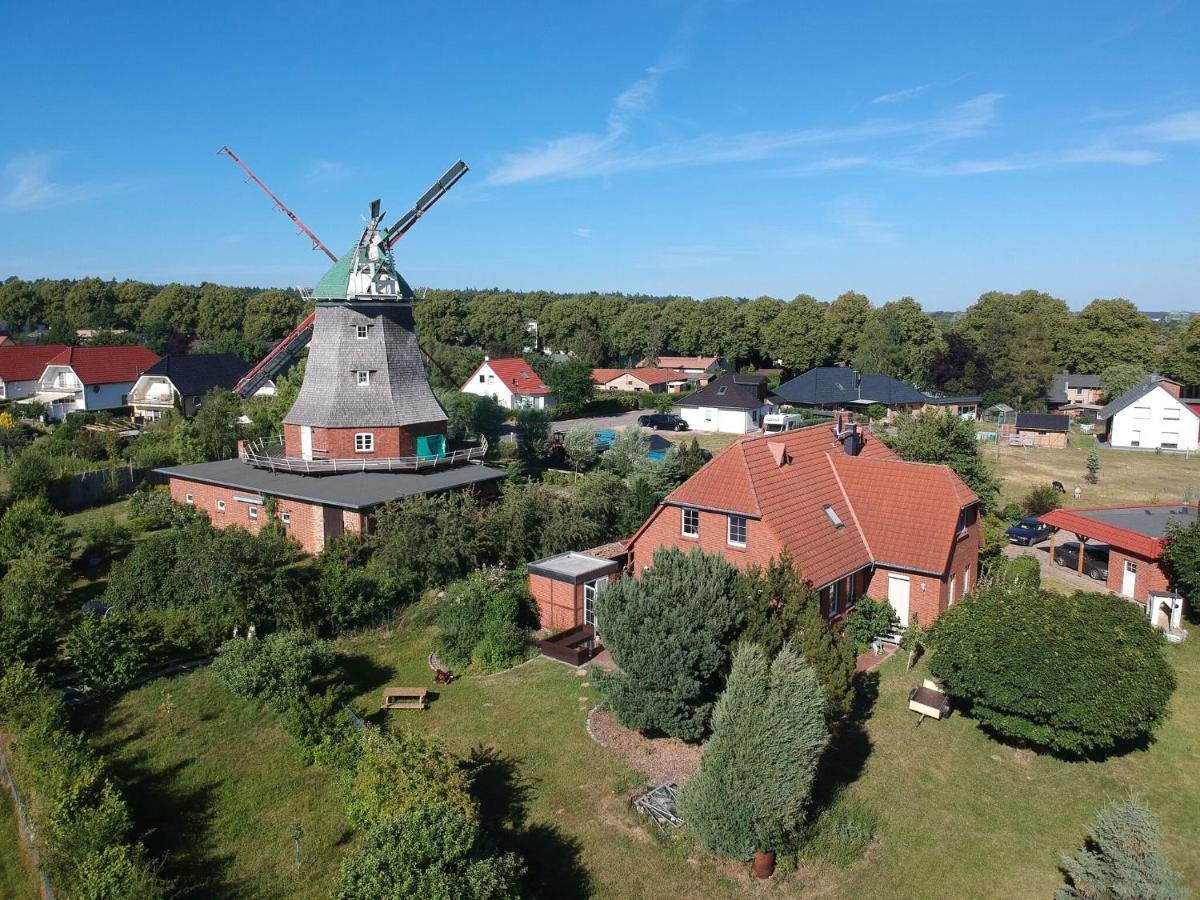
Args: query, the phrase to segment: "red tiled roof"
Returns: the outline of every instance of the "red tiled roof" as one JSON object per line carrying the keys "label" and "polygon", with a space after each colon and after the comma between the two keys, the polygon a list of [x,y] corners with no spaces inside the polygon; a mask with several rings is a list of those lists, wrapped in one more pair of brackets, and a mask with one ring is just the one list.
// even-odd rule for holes
{"label": "red tiled roof", "polygon": [[[718,357],[712,356],[659,356],[657,360],[659,368],[679,369],[684,368],[706,369],[718,361]],[[639,365],[645,365],[644,358]]]}
{"label": "red tiled roof", "polygon": [[35,381],[41,377],[48,362],[67,348],[62,344],[22,345],[6,343],[0,346],[0,378],[6,382]]}
{"label": "red tiled roof", "polygon": [[623,375],[628,374],[650,386],[682,380],[679,372],[653,367],[638,367],[636,368],[597,368],[592,370],[592,378],[594,382],[601,385],[606,384]]}
{"label": "red tiled roof", "polygon": [[[1127,550],[1152,560],[1160,558],[1166,544],[1166,539],[1153,537],[1084,515],[1089,511],[1140,508],[1136,507],[1088,507],[1072,509],[1057,509],[1040,516],[1039,520],[1056,528],[1067,530],[1077,535],[1082,534],[1089,540],[1110,545],[1119,549]],[[1167,507],[1180,504],[1155,504]]]}
{"label": "red tiled roof", "polygon": [[522,395],[530,395],[551,394],[552,390],[542,382],[538,376],[524,360],[519,358],[489,359],[483,364],[489,366],[496,375],[512,393]]}
{"label": "red tiled roof", "polygon": [[136,345],[114,345],[112,346],[69,347],[50,359],[46,364],[69,366],[84,385],[130,382],[136,381],[144,371],[159,361],[160,357],[144,347]]}
{"label": "red tiled roof", "polygon": [[[748,436],[737,440],[666,498],[666,503],[740,513],[762,520],[789,549],[806,578],[818,587],[873,562],[928,572],[943,572],[951,556],[960,509],[978,499],[948,467],[903,462],[878,439],[869,435],[858,457],[848,457],[826,424],[768,436]],[[824,511],[828,505],[844,525],[836,528]]]}

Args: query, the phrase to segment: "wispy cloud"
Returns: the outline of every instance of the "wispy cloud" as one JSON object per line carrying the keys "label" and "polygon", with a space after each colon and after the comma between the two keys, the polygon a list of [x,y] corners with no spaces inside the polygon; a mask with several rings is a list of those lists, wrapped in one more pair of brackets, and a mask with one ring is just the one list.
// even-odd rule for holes
{"label": "wispy cloud", "polygon": [[354,174],[354,167],[341,162],[321,159],[313,162],[305,174],[307,180],[317,182],[331,182],[343,180]]}
{"label": "wispy cloud", "polygon": [[591,238],[593,233],[592,229],[588,227],[579,227],[574,230],[574,236],[584,239]]}
{"label": "wispy cloud", "polygon": [[1148,141],[1165,143],[1200,142],[1200,111],[1187,111],[1178,113],[1133,128],[1134,134]]}
{"label": "wispy cloud", "polygon": [[119,191],[128,186],[128,182],[115,182],[104,184],[86,182],[66,183],[53,180],[50,174],[59,155],[54,153],[32,152],[10,159],[4,166],[0,182],[0,211],[18,212],[42,210],[82,202]]}
{"label": "wispy cloud", "polygon": [[872,104],[889,104],[901,102],[914,99],[924,94],[933,86],[929,84],[923,84],[887,93],[882,94],[872,99]]}
{"label": "wispy cloud", "polygon": [[880,218],[876,213],[874,202],[858,195],[845,195],[834,199],[829,203],[827,213],[830,224],[848,236],[862,241],[875,242],[888,242],[894,240],[896,236],[894,224]]}

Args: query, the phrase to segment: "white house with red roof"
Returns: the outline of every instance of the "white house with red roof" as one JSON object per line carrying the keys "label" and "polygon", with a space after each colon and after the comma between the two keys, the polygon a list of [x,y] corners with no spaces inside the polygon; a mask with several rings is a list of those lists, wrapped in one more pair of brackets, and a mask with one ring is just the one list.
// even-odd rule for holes
{"label": "white house with red roof", "polygon": [[49,361],[68,348],[63,344],[40,344],[20,345],[7,341],[0,345],[0,401],[16,401],[32,397],[38,391],[41,377]]}
{"label": "white house with red roof", "polygon": [[506,409],[532,408],[549,411],[557,404],[551,390],[522,358],[492,359],[486,356],[484,361],[461,386],[461,392],[490,397]]}
{"label": "white house with red roof", "polygon": [[139,345],[117,345],[113,346],[66,347],[48,361],[39,379],[38,390],[33,399],[46,405],[50,419],[63,420],[70,412],[93,410],[117,409],[129,405],[129,394],[141,375],[161,359],[157,354]]}
{"label": "white house with red roof", "polygon": [[765,566],[787,549],[803,575],[819,590],[823,612],[832,619],[841,616],[863,595],[889,601],[905,626],[916,618],[925,627],[977,583],[981,537],[978,498],[949,467],[902,461],[879,440],[848,423],[738,439],[667,497],[628,542],[635,575],[652,566],[654,553],[663,546],[719,554],[738,567]]}

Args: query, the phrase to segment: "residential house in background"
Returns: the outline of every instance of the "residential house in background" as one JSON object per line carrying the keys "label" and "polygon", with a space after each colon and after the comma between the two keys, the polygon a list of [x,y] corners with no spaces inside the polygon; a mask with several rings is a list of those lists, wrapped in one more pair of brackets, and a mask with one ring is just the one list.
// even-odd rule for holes
{"label": "residential house in background", "polygon": [[516,410],[523,407],[544,410],[554,409],[556,403],[552,391],[522,358],[492,359],[486,356],[483,362],[461,386],[461,392],[490,397],[505,409]]}
{"label": "residential house in background", "polygon": [[70,412],[119,409],[129,405],[129,395],[134,385],[144,372],[159,361],[159,356],[139,345],[112,345],[110,346],[68,347],[49,360],[39,380],[38,390],[33,399],[46,405],[51,420],[63,420]]}
{"label": "residential house in background", "polygon": [[1105,423],[1104,441],[1112,448],[1194,451],[1200,447],[1200,398],[1192,399],[1181,398],[1182,384],[1160,375],[1152,375],[1127,392],[1106,405],[1099,411],[1098,418]]}
{"label": "residential house in background", "polygon": [[178,408],[186,418],[193,416],[201,404],[204,395],[214,388],[231,391],[251,366],[233,354],[205,354],[185,355],[169,354],[147,369],[134,385],[129,396],[134,418],[146,421],[156,421],[169,411]]}
{"label": "residential house in background", "polygon": [[689,384],[688,377],[676,371],[650,367],[631,368],[632,369],[610,368],[595,368],[592,372],[592,379],[598,390],[615,390],[657,393],[679,393]]}
{"label": "residential house in background", "polygon": [[663,547],[718,553],[738,567],[763,566],[786,549],[820,595],[824,615],[839,618],[863,595],[889,601],[905,626],[915,618],[927,626],[976,584],[981,533],[978,498],[949,467],[902,461],[877,438],[841,421],[777,434],[744,437],[736,441],[667,497],[628,542],[635,575],[652,565],[654,552]]}
{"label": "residential house in background", "polygon": [[0,347],[0,401],[15,401],[31,398],[38,391],[41,378],[49,361],[68,348],[63,344],[36,344],[22,345],[6,340]]}
{"label": "residential house in background", "polygon": [[1169,639],[1181,640],[1186,633],[1181,627],[1186,599],[1171,590],[1173,586],[1161,562],[1170,525],[1186,527],[1200,520],[1200,505],[1181,503],[1121,507],[1097,507],[1054,510],[1040,517],[1041,521],[1054,527],[1056,533],[1051,537],[1050,558],[1054,560],[1054,542],[1059,530],[1071,533],[1076,540],[1108,546],[1107,588],[1110,592],[1121,595],[1143,606],[1152,625],[1165,631]]}
{"label": "residential house in background", "polygon": [[767,388],[767,379],[761,376],[728,373],[713,380],[706,386],[676,403],[676,411],[687,423],[691,430],[743,434],[759,430],[765,415],[778,411],[778,406]]}
{"label": "residential house in background", "polygon": [[1078,413],[1093,415],[1099,411],[1102,404],[1103,392],[1098,375],[1090,374],[1056,373],[1052,378],[1045,399],[1047,411],[1070,415]]}
{"label": "residential house in background", "polygon": [[1068,447],[1068,437],[1070,426],[1070,418],[1062,415],[1019,412],[1016,415],[1015,428],[1012,443],[1028,446],[1048,447],[1061,449]]}
{"label": "residential house in background", "polygon": [[[677,372],[702,379],[706,379],[715,375],[723,366],[723,361],[717,356],[658,356],[656,362],[656,367]],[[638,368],[650,366],[647,359],[642,359],[638,364]]]}
{"label": "residential house in background", "polygon": [[774,392],[781,403],[800,408],[865,412],[870,406],[883,406],[889,419],[899,412],[916,412],[928,406],[951,412],[969,421],[978,418],[978,408],[981,398],[977,396],[943,397],[926,393],[889,375],[874,373],[862,373],[851,367],[830,366],[814,368],[780,385]]}

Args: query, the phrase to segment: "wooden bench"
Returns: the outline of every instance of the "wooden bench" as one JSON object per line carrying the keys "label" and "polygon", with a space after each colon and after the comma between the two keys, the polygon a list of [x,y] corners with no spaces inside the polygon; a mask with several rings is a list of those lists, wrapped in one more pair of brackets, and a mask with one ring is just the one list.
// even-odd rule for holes
{"label": "wooden bench", "polygon": [[427,690],[422,688],[389,687],[384,689],[381,709],[385,710],[398,709],[425,709]]}

